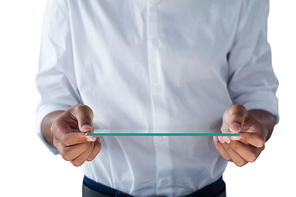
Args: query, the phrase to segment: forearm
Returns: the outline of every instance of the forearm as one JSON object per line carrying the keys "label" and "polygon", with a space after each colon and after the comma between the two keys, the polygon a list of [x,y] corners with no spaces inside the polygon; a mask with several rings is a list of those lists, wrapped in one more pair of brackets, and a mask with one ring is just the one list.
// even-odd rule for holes
{"label": "forearm", "polygon": [[53,145],[53,136],[51,132],[51,127],[52,123],[65,111],[57,111],[53,112],[47,115],[43,120],[41,124],[41,131],[47,142],[51,145]]}
{"label": "forearm", "polygon": [[249,113],[250,113],[262,123],[267,128],[268,132],[268,134],[266,138],[266,142],[271,137],[276,121],[275,117],[271,114],[265,111],[261,110],[250,110]]}

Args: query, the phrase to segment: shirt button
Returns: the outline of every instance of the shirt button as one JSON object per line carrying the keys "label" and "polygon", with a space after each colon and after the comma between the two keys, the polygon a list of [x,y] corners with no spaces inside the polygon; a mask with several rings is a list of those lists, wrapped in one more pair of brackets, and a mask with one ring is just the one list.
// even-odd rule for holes
{"label": "shirt button", "polygon": [[162,90],[161,86],[157,85],[155,88],[155,90],[156,92],[161,93],[162,91]]}
{"label": "shirt button", "polygon": [[165,136],[159,136],[158,139],[161,140],[165,139]]}
{"label": "shirt button", "polygon": [[152,40],[153,47],[154,46],[156,47],[159,46],[159,40],[155,38],[155,39]]}
{"label": "shirt button", "polygon": [[168,180],[162,180],[161,182],[161,186],[162,185],[164,186],[168,184]]}

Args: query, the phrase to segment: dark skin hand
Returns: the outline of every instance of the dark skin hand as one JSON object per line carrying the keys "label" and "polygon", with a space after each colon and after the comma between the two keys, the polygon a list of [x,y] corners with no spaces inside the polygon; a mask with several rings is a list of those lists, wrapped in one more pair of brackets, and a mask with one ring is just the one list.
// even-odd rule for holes
{"label": "dark skin hand", "polygon": [[249,162],[253,162],[259,157],[260,153],[264,150],[266,141],[270,138],[276,121],[274,116],[267,112],[260,110],[253,110],[247,111],[245,107],[241,105],[234,105],[225,110],[223,117],[223,124],[220,131],[224,132],[229,131],[237,133],[239,132],[242,135],[239,137],[213,137],[216,148],[220,154],[225,160],[233,162],[239,167],[243,166]]}
{"label": "dark skin hand", "polygon": [[101,149],[101,138],[97,138],[92,136],[85,136],[85,133],[92,132],[93,130],[93,125],[92,121],[93,117],[93,112],[89,107],[85,105],[80,104],[74,106],[66,111],[59,111],[53,112],[46,116],[42,122],[41,127],[42,132],[44,136],[48,143],[56,147],[60,154],[66,161],[70,161],[73,165],[77,167],[82,165],[86,161],[92,161],[97,155]]}
{"label": "dark skin hand", "polygon": [[[249,162],[254,162],[259,156],[264,149],[266,141],[270,138],[275,124],[275,118],[267,112],[260,110],[255,110],[247,111],[243,105],[234,105],[225,110],[223,117],[222,131],[241,132],[241,137],[213,137],[216,148],[220,154],[225,160],[234,162],[238,166],[243,166]],[[41,129],[44,136],[48,143],[56,147],[61,155],[66,161],[70,161],[75,166],[80,166],[86,161],[92,161],[100,151],[101,147],[101,139],[93,137],[86,137],[84,133],[92,132],[93,128],[92,120],[93,118],[93,112],[88,106],[80,104],[74,106],[66,111],[59,111],[53,112],[44,118],[42,122]]]}

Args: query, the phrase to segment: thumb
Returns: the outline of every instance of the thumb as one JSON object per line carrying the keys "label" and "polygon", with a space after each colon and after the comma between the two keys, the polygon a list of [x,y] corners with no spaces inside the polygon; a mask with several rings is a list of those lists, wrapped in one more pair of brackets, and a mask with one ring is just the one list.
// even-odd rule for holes
{"label": "thumb", "polygon": [[92,120],[93,118],[93,112],[90,107],[89,107],[85,105],[80,104],[78,105],[73,106],[71,112],[78,122],[78,126],[80,131],[83,132],[87,133],[88,132],[92,132],[93,126]]}
{"label": "thumb", "polygon": [[248,114],[248,112],[244,106],[240,105],[234,105],[230,107],[226,110],[225,118],[224,116],[223,118],[227,119],[223,121],[229,124],[227,126],[231,132],[235,132],[236,133],[240,132],[244,124],[245,119]]}

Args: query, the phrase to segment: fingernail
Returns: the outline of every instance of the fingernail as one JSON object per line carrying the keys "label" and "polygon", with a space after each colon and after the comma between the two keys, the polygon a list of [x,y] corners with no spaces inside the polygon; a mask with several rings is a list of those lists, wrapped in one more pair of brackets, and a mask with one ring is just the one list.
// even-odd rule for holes
{"label": "fingernail", "polygon": [[218,138],[219,137],[215,136],[213,138],[215,144],[217,144],[218,140]]}
{"label": "fingernail", "polygon": [[237,123],[233,123],[230,128],[231,131],[236,132],[240,132],[241,128],[239,124]]}
{"label": "fingernail", "polygon": [[102,143],[102,139],[99,137],[98,136],[97,141],[100,143]]}
{"label": "fingernail", "polygon": [[227,137],[222,138],[224,139],[227,144],[231,143],[230,142],[230,139]]}
{"label": "fingernail", "polygon": [[92,137],[87,137],[87,141],[89,142],[93,142],[96,141],[96,138],[91,136]]}
{"label": "fingernail", "polygon": [[91,129],[93,127],[89,126],[91,125],[85,124],[80,128],[85,129]]}
{"label": "fingernail", "polygon": [[240,137],[234,136],[232,136],[231,139],[234,140],[240,140]]}
{"label": "fingernail", "polygon": [[221,143],[225,143],[224,139],[222,138],[224,137],[219,136],[218,138],[220,142]]}

